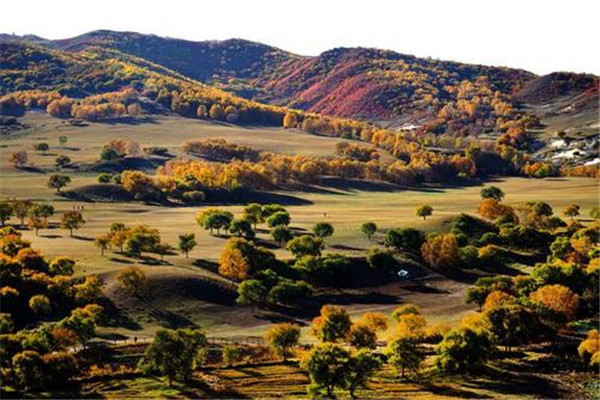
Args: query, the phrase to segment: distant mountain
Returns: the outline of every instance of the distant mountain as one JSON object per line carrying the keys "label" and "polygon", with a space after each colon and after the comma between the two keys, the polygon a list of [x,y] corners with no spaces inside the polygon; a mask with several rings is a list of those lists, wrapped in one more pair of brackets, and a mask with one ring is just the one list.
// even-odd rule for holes
{"label": "distant mountain", "polygon": [[51,41],[32,36],[20,38],[4,35],[4,40],[18,39],[74,54],[90,51],[127,62],[133,62],[159,72],[193,79],[255,101],[335,116],[372,121],[394,126],[424,126],[431,132],[458,131],[462,134],[473,134],[492,129],[497,117],[506,118],[520,108],[520,104],[549,101],[566,93],[589,93],[597,95],[598,77],[584,74],[557,73],[542,77],[520,69],[476,65],[414,57],[390,51],[365,48],[338,48],[323,53],[316,57],[299,56],[267,45],[240,39],[197,42],[136,33],[99,30],[68,39]]}

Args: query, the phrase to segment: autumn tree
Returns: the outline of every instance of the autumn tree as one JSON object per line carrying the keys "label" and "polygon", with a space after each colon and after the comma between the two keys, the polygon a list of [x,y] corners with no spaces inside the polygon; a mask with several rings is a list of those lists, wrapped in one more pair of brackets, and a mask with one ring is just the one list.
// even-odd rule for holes
{"label": "autumn tree", "polygon": [[295,113],[289,112],[285,114],[283,121],[283,126],[285,129],[289,129],[296,128],[296,127],[298,123],[297,118]]}
{"label": "autumn tree", "polygon": [[578,347],[578,352],[583,361],[588,364],[597,369],[600,363],[600,337],[599,332],[596,328],[592,330],[588,331],[586,339],[583,340]]}
{"label": "autumn tree", "polygon": [[28,160],[28,156],[26,151],[21,150],[19,151],[12,152],[9,158],[9,162],[13,164],[17,167],[20,168],[27,164]]}
{"label": "autumn tree", "polygon": [[344,308],[332,305],[326,305],[321,308],[320,316],[313,320],[312,331],[322,342],[336,342],[344,340],[347,338],[351,328],[351,323],[350,316]]}
{"label": "autumn tree", "polygon": [[219,273],[224,276],[232,279],[245,280],[259,270],[266,269],[273,266],[277,261],[273,253],[262,247],[258,247],[242,238],[230,238],[227,242],[220,256],[219,263]]}
{"label": "autumn tree", "polygon": [[48,187],[52,189],[56,189],[56,193],[60,193],[61,189],[66,186],[71,182],[71,178],[69,176],[61,174],[54,174],[49,177],[48,183]]}
{"label": "autumn tree", "polygon": [[185,254],[187,259],[189,256],[189,252],[193,250],[197,245],[197,244],[194,233],[190,233],[188,234],[181,234],[177,237],[179,237],[179,250]]}
{"label": "autumn tree", "polygon": [[368,239],[371,240],[372,236],[376,233],[377,229],[377,225],[373,222],[366,222],[362,224],[360,228],[360,232],[367,236]]}
{"label": "autumn tree", "polygon": [[200,104],[197,109],[196,112],[196,114],[197,118],[204,119],[206,119],[208,116],[206,105],[202,104]]}
{"label": "autumn tree", "polygon": [[116,279],[119,283],[122,288],[128,291],[135,296],[139,296],[143,289],[146,283],[147,279],[145,272],[139,267],[135,266],[131,266],[126,268],[121,271],[116,275]]}
{"label": "autumn tree", "polygon": [[225,112],[221,106],[220,104],[216,103],[211,106],[209,113],[210,118],[214,120],[224,120],[225,116]]}
{"label": "autumn tree", "polygon": [[422,257],[428,264],[432,268],[439,271],[446,270],[452,270],[458,267],[460,262],[460,256],[458,243],[455,235],[450,233],[451,234],[441,234],[430,238],[422,245],[421,250]]}
{"label": "autumn tree", "polygon": [[104,256],[104,254],[105,250],[109,249],[111,241],[109,236],[107,235],[101,235],[96,237],[94,241],[94,245],[101,250],[101,255]]}
{"label": "autumn tree", "polygon": [[30,200],[14,200],[12,203],[12,211],[15,217],[20,220],[20,225],[24,225],[25,218],[29,215],[34,205]]}
{"label": "autumn tree", "polygon": [[48,222],[42,218],[38,217],[34,215],[30,215],[28,222],[28,225],[30,229],[34,229],[36,237],[37,236],[40,229],[44,229],[48,228]]}
{"label": "autumn tree", "polygon": [[433,212],[433,208],[430,205],[424,204],[421,205],[419,205],[416,209],[416,215],[422,217],[424,221],[425,219],[426,221],[427,216],[431,216]]}
{"label": "autumn tree", "polygon": [[283,357],[284,361],[289,357],[293,355],[293,348],[298,345],[300,334],[300,327],[297,325],[289,323],[279,323],[272,326],[266,334],[265,338],[269,344],[279,356]]}
{"label": "autumn tree", "polygon": [[375,349],[377,345],[377,335],[375,330],[371,327],[364,324],[358,323],[352,324],[352,326],[348,335],[348,341],[351,345],[357,349],[366,348],[371,349]]}
{"label": "autumn tree", "polygon": [[555,312],[563,316],[568,320],[572,320],[575,316],[579,305],[579,296],[571,291],[569,288],[558,284],[546,285],[539,288],[529,295],[531,300],[542,305]]}
{"label": "autumn tree", "polygon": [[68,211],[63,214],[60,225],[61,229],[69,229],[71,238],[73,235],[73,230],[79,229],[87,222],[83,218],[82,212],[77,211]]}
{"label": "autumn tree", "polygon": [[512,207],[502,204],[496,200],[491,198],[486,198],[488,199],[483,199],[480,203],[478,211],[480,215],[487,219],[494,220],[500,217],[505,217],[515,221],[517,220],[514,211]]}
{"label": "autumn tree", "polygon": [[387,330],[388,326],[387,317],[383,313],[375,312],[367,312],[359,319],[357,323],[363,325],[367,326],[371,329],[376,332],[382,332]]}

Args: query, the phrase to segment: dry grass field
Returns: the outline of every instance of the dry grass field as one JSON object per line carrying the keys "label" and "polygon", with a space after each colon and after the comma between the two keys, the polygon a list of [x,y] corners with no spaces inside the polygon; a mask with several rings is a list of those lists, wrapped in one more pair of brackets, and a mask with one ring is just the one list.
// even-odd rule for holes
{"label": "dry grass field", "polygon": [[[67,255],[76,258],[78,274],[98,274],[105,279],[106,289],[124,322],[105,331],[141,336],[149,335],[159,326],[196,325],[215,335],[260,335],[277,316],[236,306],[231,290],[213,284],[221,279],[214,272],[214,265],[227,238],[212,236],[197,225],[194,216],[205,207],[164,207],[135,203],[85,203],[69,201],[57,195],[45,185],[57,154],[68,154],[76,164],[91,164],[97,161],[103,144],[116,137],[137,141],[143,146],[159,145],[168,147],[174,155],[180,154],[179,147],[184,141],[212,137],[224,137],[232,142],[251,145],[259,149],[284,153],[322,155],[331,154],[338,139],[276,129],[245,128],[163,116],[145,124],[91,124],[85,127],[72,127],[45,115],[30,113],[21,121],[31,127],[18,135],[0,139],[0,198],[28,198],[53,203],[57,214],[50,220],[55,223],[64,211],[83,205],[86,224],[71,238],[66,231],[57,228],[40,231],[38,236],[27,230],[23,235],[48,256]],[[330,179],[320,186],[274,193],[288,198],[293,229],[310,230],[315,222],[323,220],[332,223],[336,232],[327,242],[327,251],[358,255],[382,240],[380,232],[371,242],[357,231],[364,221],[376,221],[381,231],[393,227],[412,226],[429,231],[444,229],[452,216],[462,212],[473,213],[477,207],[481,185],[445,187],[428,187],[409,190],[386,184]],[[140,263],[110,250],[102,257],[92,240],[106,231],[115,220],[129,225],[144,224],[159,229],[165,242],[176,245],[178,233],[194,232],[199,246],[191,252],[189,260],[180,254],[167,255],[162,263],[155,255],[143,264],[153,288],[151,296],[142,300],[132,299],[120,291],[112,278],[121,268]],[[426,315],[434,321],[443,320],[454,324],[474,308],[464,305],[463,294],[467,284],[437,276],[429,280],[433,289],[426,293],[407,289],[395,281],[378,288],[362,288],[359,293],[340,292],[339,297],[352,295],[359,300],[346,304],[354,315],[373,310],[388,312],[402,302],[414,302],[423,306]],[[533,200],[544,200],[557,210],[572,202],[579,203],[585,216],[598,201],[598,184],[594,179],[576,178],[543,179],[503,178],[492,182],[507,193],[506,202],[515,203]],[[9,152],[22,149],[28,150],[30,163],[40,170],[18,170],[7,162]],[[65,171],[72,177],[71,189],[95,182],[95,174]],[[434,207],[434,215],[425,221],[414,215],[415,206],[426,202]],[[289,253],[270,242],[267,231],[263,230],[257,235],[281,257],[290,257]],[[31,148],[32,144],[43,141],[51,145],[50,155],[37,155]],[[242,205],[222,205],[237,215],[241,214]],[[59,135],[68,135],[66,148],[58,148]]]}

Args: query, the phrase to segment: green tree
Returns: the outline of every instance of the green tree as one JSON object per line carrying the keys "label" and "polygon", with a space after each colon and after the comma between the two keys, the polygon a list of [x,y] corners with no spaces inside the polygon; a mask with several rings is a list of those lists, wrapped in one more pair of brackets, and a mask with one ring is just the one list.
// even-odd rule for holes
{"label": "green tree", "polygon": [[418,251],[421,247],[425,240],[425,236],[423,232],[414,228],[400,228],[398,229],[392,229],[387,232],[384,239],[384,245],[395,249],[399,251]]}
{"label": "green tree", "polygon": [[567,206],[562,210],[563,214],[564,215],[572,220],[575,219],[573,218],[580,215],[580,206],[576,204],[570,204],[572,205]]}
{"label": "green tree", "polygon": [[369,240],[371,240],[372,236],[376,233],[377,229],[377,225],[373,222],[366,222],[362,224],[360,228],[360,232],[366,235]]}
{"label": "green tree", "polygon": [[238,294],[237,303],[241,305],[261,305],[265,303],[268,294],[267,289],[260,280],[253,279],[249,279],[240,283],[237,290]]}
{"label": "green tree", "polygon": [[282,246],[289,241],[293,239],[293,235],[290,229],[285,226],[281,225],[277,226],[271,230],[271,235],[274,240],[278,242],[280,246]]}
{"label": "green tree", "polygon": [[60,193],[61,189],[66,186],[71,182],[71,178],[69,176],[61,174],[54,174],[49,177],[48,183],[48,187],[52,189],[56,189],[56,193]]}
{"label": "green tree", "polygon": [[120,158],[120,154],[114,149],[111,147],[104,147],[101,152],[100,157],[102,161],[112,162],[115,161]]}
{"label": "green tree", "polygon": [[76,376],[80,373],[80,372],[76,358],[70,353],[64,351],[60,351],[43,355],[42,358],[45,368],[45,381],[51,388],[60,388],[67,384]]}
{"label": "green tree", "polygon": [[68,137],[63,135],[62,135],[58,137],[59,146],[62,147],[64,147],[68,141]]}
{"label": "green tree", "polygon": [[289,225],[291,219],[289,213],[286,211],[279,211],[274,213],[266,219],[267,225],[272,228],[278,226],[285,226]]}
{"label": "green tree", "polygon": [[104,173],[101,173],[97,176],[96,180],[98,183],[105,184],[111,183],[112,177],[113,176],[109,173],[102,172]]}
{"label": "green tree", "polygon": [[480,312],[483,305],[488,295],[491,291],[489,287],[481,286],[471,286],[466,291],[465,300],[467,304],[476,303],[479,307]]}
{"label": "green tree", "polygon": [[437,348],[436,366],[441,371],[447,373],[460,373],[479,370],[493,353],[494,349],[487,332],[464,327],[449,332]]}
{"label": "green tree", "polygon": [[206,337],[200,330],[192,329],[180,329],[176,330],[160,329],[155,334],[153,342],[147,349],[141,364],[142,369],[146,372],[151,374],[166,375],[170,386],[174,380],[186,381],[190,376],[195,364],[199,359],[198,355],[200,350],[206,346]]}
{"label": "green tree", "polygon": [[374,247],[368,251],[366,259],[370,266],[375,269],[381,271],[387,271],[391,272],[396,270],[398,263],[391,252],[388,250],[384,250]]}
{"label": "green tree", "polygon": [[324,239],[333,235],[334,231],[334,230],[333,226],[329,223],[325,222],[321,222],[316,224],[313,228],[313,233],[318,237]]}
{"label": "green tree", "polygon": [[286,361],[288,357],[293,356],[293,348],[297,346],[300,338],[300,327],[297,325],[289,323],[279,323],[272,326],[266,334],[265,338],[276,354],[282,357]]}
{"label": "green tree", "polygon": [[7,221],[10,219],[13,214],[13,208],[9,201],[3,201],[1,202],[0,203],[0,221],[2,224],[2,226],[5,226]]}
{"label": "green tree", "polygon": [[73,235],[73,229],[79,229],[86,223],[81,213],[77,211],[68,211],[63,214],[61,222],[60,227],[64,229],[69,229],[71,238]]}
{"label": "green tree", "polygon": [[277,212],[286,212],[286,210],[282,205],[276,204],[269,204],[262,207],[262,219],[265,220]]}
{"label": "green tree", "polygon": [[303,256],[310,255],[320,257],[323,247],[323,243],[322,239],[313,237],[309,235],[303,235],[293,239],[289,241],[287,245],[287,249],[294,255],[296,259],[302,258]]}
{"label": "green tree", "polygon": [[369,351],[365,349],[362,349],[352,356],[350,358],[347,365],[345,379],[345,388],[347,388],[352,399],[356,398],[356,390],[360,387],[366,387],[368,381],[374,375],[381,365],[380,361]]}
{"label": "green tree", "polygon": [[44,370],[44,363],[39,353],[35,351],[27,350],[15,355],[12,359],[13,372],[19,385],[27,390],[39,388],[45,377]]}
{"label": "green tree", "polygon": [[481,199],[493,199],[499,202],[504,198],[505,194],[501,189],[495,186],[485,186],[485,187],[481,189],[480,193]]}
{"label": "green tree", "polygon": [[188,234],[181,234],[177,237],[179,237],[179,244],[178,246],[181,252],[185,254],[187,259],[189,256],[189,252],[193,250],[197,245],[197,243],[195,239],[195,235],[194,233],[190,233]]}
{"label": "green tree", "polygon": [[60,155],[55,158],[55,165],[61,168],[71,163],[71,159],[69,156],[65,155]]}
{"label": "green tree", "polygon": [[321,343],[314,346],[306,358],[302,361],[300,365],[308,374],[311,380],[311,384],[308,389],[310,394],[317,395],[324,390],[326,398],[334,398],[333,390],[337,387],[344,388],[346,383],[346,379],[348,372],[350,353],[339,345],[330,343]]}
{"label": "green tree", "polygon": [[416,215],[422,217],[425,221],[427,216],[431,216],[433,212],[433,208],[430,205],[424,204],[420,205],[416,208]]}
{"label": "green tree", "polygon": [[32,207],[31,212],[35,217],[43,218],[46,223],[48,218],[54,215],[55,210],[54,206],[51,205],[47,203],[40,203],[42,204],[37,204]]}
{"label": "green tree", "polygon": [[256,229],[257,224],[264,222],[264,219],[262,213],[262,206],[256,203],[252,203],[245,207],[243,211],[243,215],[242,218],[252,224],[254,229]]}
{"label": "green tree", "polygon": [[248,221],[241,219],[235,219],[230,222],[229,231],[231,235],[239,237],[243,237],[247,239],[251,239],[254,238],[255,234],[250,223]]}
{"label": "green tree", "polygon": [[405,370],[407,369],[416,374],[425,358],[425,353],[418,340],[413,337],[402,336],[391,341],[386,348],[386,353],[390,364],[400,371],[401,377],[405,377]]}
{"label": "green tree", "polygon": [[48,144],[43,142],[44,143],[40,143],[36,144],[33,146],[36,152],[39,152],[44,153],[48,152],[50,148]]}
{"label": "green tree", "polygon": [[220,236],[220,230],[229,228],[230,224],[233,219],[233,215],[231,212],[218,209],[214,208],[209,208],[197,214],[196,220],[199,225],[205,229],[209,229],[212,235],[215,228]]}

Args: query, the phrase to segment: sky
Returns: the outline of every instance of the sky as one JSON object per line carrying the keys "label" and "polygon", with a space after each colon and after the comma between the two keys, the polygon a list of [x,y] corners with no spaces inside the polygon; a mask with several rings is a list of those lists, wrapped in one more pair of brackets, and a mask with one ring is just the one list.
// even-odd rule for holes
{"label": "sky", "polygon": [[98,29],[138,32],[191,40],[214,40],[241,38],[260,42],[302,55],[315,55],[336,47],[375,47],[423,57],[472,63],[521,68],[540,74],[556,71],[588,72],[600,75],[600,55],[597,30],[600,2],[592,0],[547,1],[533,0],[345,0],[278,0],[169,0],[105,0],[90,2],[82,0],[31,0],[27,1],[4,1],[1,8],[0,33],[36,34],[51,39],[67,38]]}

